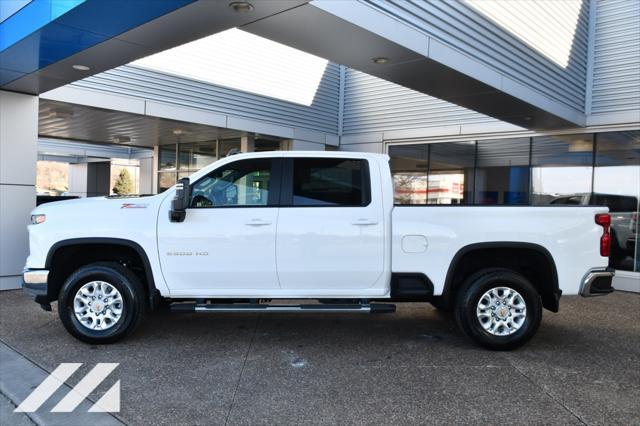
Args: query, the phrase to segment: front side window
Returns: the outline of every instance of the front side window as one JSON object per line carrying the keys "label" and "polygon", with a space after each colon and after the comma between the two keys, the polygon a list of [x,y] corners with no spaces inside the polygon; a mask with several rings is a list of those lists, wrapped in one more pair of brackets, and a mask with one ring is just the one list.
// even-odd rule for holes
{"label": "front side window", "polygon": [[295,158],[293,162],[293,183],[292,206],[364,206],[369,203],[368,168],[365,160],[353,159],[319,158]]}
{"label": "front side window", "polygon": [[267,206],[269,202],[270,189],[272,188],[272,159],[260,159],[258,160],[243,160],[231,163],[221,167],[212,172],[192,185],[192,195],[191,208],[197,208],[257,206]]}

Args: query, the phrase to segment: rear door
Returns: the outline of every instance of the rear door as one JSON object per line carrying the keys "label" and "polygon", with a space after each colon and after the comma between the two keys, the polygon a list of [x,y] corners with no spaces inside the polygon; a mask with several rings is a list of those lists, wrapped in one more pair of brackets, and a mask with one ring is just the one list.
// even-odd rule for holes
{"label": "rear door", "polygon": [[384,263],[384,219],[380,196],[372,197],[369,160],[359,158],[297,157],[284,159],[283,180],[276,246],[278,275],[282,289],[295,290],[313,289],[309,293],[323,293],[323,290],[337,294],[345,294],[352,290],[373,287],[382,276]]}

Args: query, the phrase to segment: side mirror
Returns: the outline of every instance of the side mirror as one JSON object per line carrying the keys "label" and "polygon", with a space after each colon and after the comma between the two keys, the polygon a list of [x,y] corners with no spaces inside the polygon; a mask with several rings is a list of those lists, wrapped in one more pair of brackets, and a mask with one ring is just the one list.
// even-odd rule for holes
{"label": "side mirror", "polygon": [[186,215],[186,210],[189,206],[191,198],[190,178],[181,178],[178,182],[174,199],[172,200],[171,209],[169,212],[169,220],[172,222],[184,222]]}

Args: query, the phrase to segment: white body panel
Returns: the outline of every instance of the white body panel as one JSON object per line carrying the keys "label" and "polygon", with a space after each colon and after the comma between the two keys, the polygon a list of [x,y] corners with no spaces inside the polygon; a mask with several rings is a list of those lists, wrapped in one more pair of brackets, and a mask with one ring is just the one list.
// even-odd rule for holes
{"label": "white body panel", "polygon": [[[578,294],[581,279],[590,268],[607,266],[608,258],[599,256],[599,241],[603,229],[594,222],[594,214],[608,211],[601,207],[525,207],[393,206],[393,191],[387,156],[352,152],[268,152],[227,157],[195,173],[192,182],[224,164],[246,158],[297,157],[362,158],[368,160],[371,173],[371,203],[365,207],[280,207],[189,209],[183,223],[169,223],[168,214],[175,187],[157,196],[134,199],[115,199],[95,198],[46,204],[35,209],[33,214],[47,214],[46,223],[30,226],[31,252],[26,267],[32,269],[45,268],[47,255],[56,242],[77,238],[118,238],[132,241],[141,247],[149,259],[156,286],[165,297],[348,298],[389,297],[392,272],[424,273],[433,283],[436,296],[441,294],[449,267],[458,251],[471,244],[501,242],[536,244],[548,251],[556,266],[560,288],[564,294]],[[246,225],[254,219],[270,222],[263,226]],[[361,219],[369,224],[354,226]],[[122,208],[126,204],[138,208]]]}
{"label": "white body panel", "polygon": [[[45,268],[47,256],[54,244],[68,240],[83,238],[115,238],[133,242],[141,247],[147,255],[154,276],[157,289],[164,295],[169,295],[169,290],[162,278],[158,256],[156,226],[159,207],[166,194],[161,194],[155,196],[139,198],[110,199],[102,197],[87,198],[49,203],[37,207],[31,214],[47,214],[47,219],[43,224],[29,226],[30,246],[30,254],[26,262],[26,269]],[[122,208],[130,204],[133,208]]]}
{"label": "white body panel", "polygon": [[[222,209],[190,209],[184,222],[180,223],[169,222],[168,214],[160,214],[158,221],[158,249],[163,275],[174,296],[197,296],[205,294],[211,289],[232,291],[239,289],[262,292],[280,289],[276,269],[275,245],[278,208],[240,208]],[[161,208],[162,212],[168,209],[171,199],[166,197]]]}
{"label": "white body panel", "polygon": [[[607,267],[608,259],[600,256],[599,242],[603,229],[594,222],[595,213],[607,213],[607,208],[579,207],[473,207],[449,206],[417,207],[405,206],[394,208],[392,215],[393,243],[393,272],[422,272],[430,278],[434,285],[434,295],[442,294],[448,268],[457,252],[470,244],[489,243],[525,243],[538,245],[550,253],[556,265],[560,288],[565,296],[578,294],[581,280],[590,267]],[[408,253],[402,250],[402,240],[405,235],[423,235],[427,241],[427,249],[421,253]]]}
{"label": "white body panel", "polygon": [[319,291],[323,293],[346,294],[355,294],[366,289],[368,296],[387,294],[387,277],[385,273],[385,220],[382,202],[381,177],[376,162],[369,166],[372,183],[372,195],[369,205],[362,207],[295,207],[281,208],[278,221],[277,242],[277,267],[280,283],[283,290],[294,290]]}
{"label": "white body panel", "polygon": [[384,252],[385,240],[384,223],[380,207],[371,205],[365,208],[357,207],[331,208],[282,208],[279,217],[277,249],[277,264],[280,283],[283,290],[305,290],[309,292],[319,290],[326,293],[343,294],[366,289],[370,289],[369,295],[382,295],[386,293],[387,284],[384,279]]}

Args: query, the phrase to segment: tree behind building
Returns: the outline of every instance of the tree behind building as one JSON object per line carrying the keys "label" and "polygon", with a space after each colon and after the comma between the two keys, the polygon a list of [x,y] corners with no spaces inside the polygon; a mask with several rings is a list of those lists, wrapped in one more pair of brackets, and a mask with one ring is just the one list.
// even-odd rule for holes
{"label": "tree behind building", "polygon": [[134,183],[127,169],[122,169],[119,174],[116,180],[115,184],[113,188],[113,192],[118,195],[126,195],[130,194],[134,192]]}

